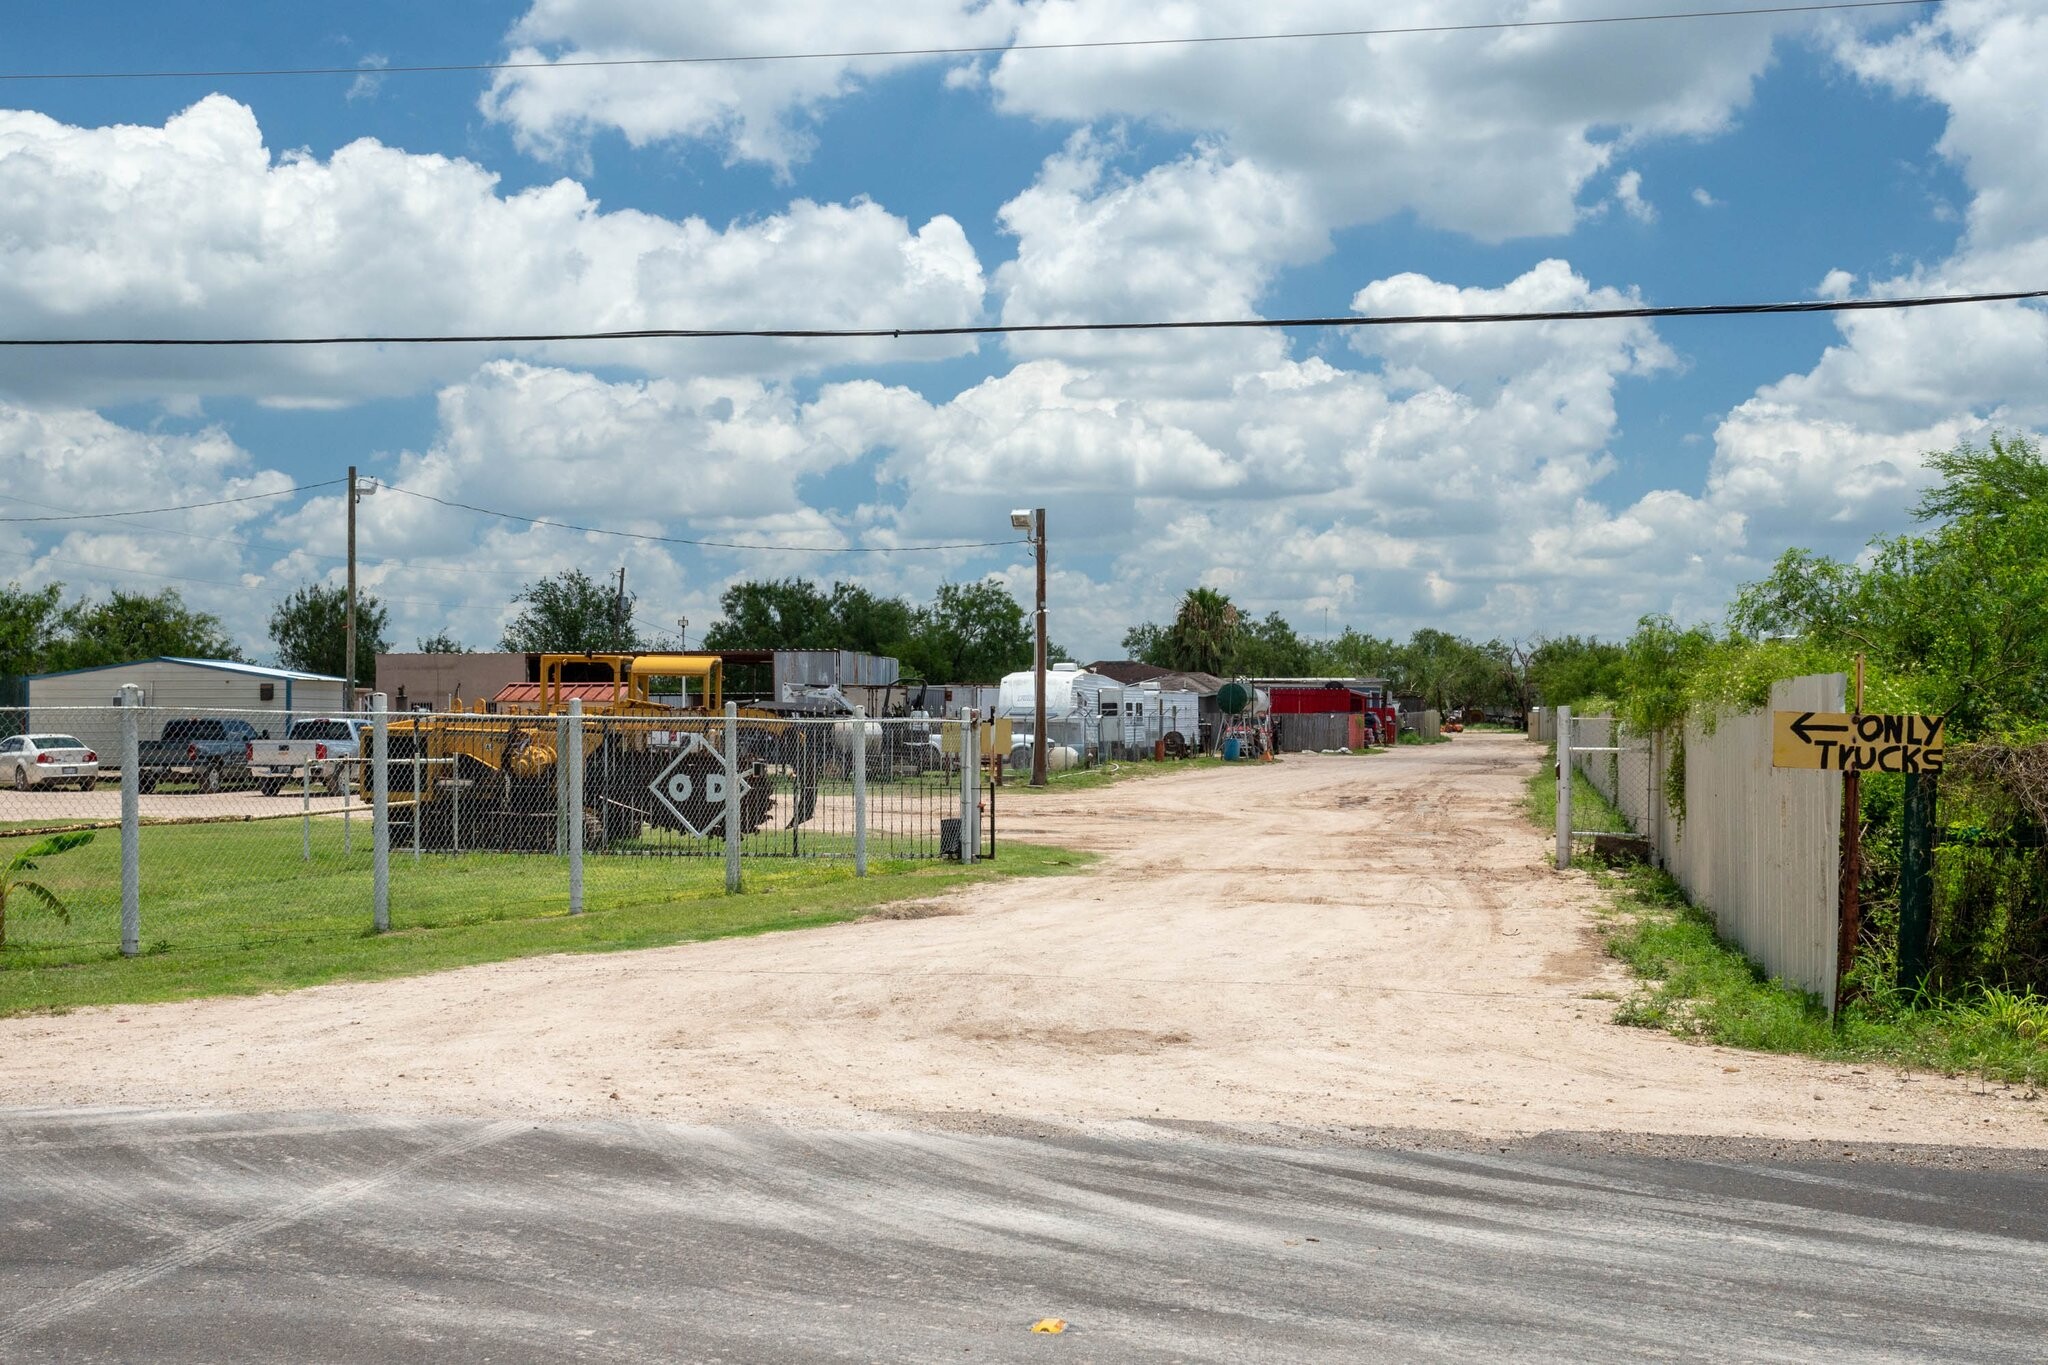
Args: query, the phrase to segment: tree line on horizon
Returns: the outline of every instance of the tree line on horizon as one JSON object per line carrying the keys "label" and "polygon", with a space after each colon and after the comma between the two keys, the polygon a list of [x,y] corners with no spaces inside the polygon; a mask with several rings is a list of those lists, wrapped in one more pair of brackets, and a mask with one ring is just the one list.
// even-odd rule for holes
{"label": "tree line on horizon", "polygon": [[[1572,635],[1526,648],[1515,642],[1474,642],[1433,628],[1417,631],[1406,644],[1347,629],[1333,640],[1305,640],[1278,611],[1252,619],[1215,588],[1190,588],[1171,623],[1136,625],[1123,638],[1128,658],[1175,670],[1231,676],[1375,675],[1440,707],[1520,707],[1533,687],[1584,695],[1606,691],[1621,648]],[[789,578],[742,580],[720,594],[721,615],[697,642],[702,649],[832,649],[895,657],[905,678],[939,683],[989,683],[1031,666],[1033,651],[1029,615],[998,579],[942,584],[925,605],[877,592],[859,583]],[[62,583],[32,589],[0,586],[0,676],[55,672],[164,655],[248,661],[217,616],[189,607],[175,588],[65,601]],[[512,599],[518,609],[497,644],[510,652],[603,653],[676,648],[677,638],[644,625],[636,597],[574,568],[527,583]],[[345,590],[337,585],[302,585],[275,603],[267,625],[279,666],[332,676],[345,673]],[[390,651],[389,610],[376,593],[358,590],[356,677],[367,686],[374,680],[376,655]],[[417,640],[420,652],[467,653],[470,648],[445,631]],[[1051,662],[1070,657],[1053,642]]]}

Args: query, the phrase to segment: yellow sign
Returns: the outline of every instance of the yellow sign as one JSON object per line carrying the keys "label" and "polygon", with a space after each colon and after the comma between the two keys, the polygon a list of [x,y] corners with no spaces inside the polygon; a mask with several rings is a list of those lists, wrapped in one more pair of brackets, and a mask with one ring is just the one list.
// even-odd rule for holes
{"label": "yellow sign", "polygon": [[[1013,724],[1010,718],[1005,717],[992,722],[984,721],[977,727],[981,741],[981,751],[984,758],[1000,755],[1008,756],[1013,746]],[[949,724],[943,728],[940,736],[941,752],[956,756],[960,751],[963,725]]]}
{"label": "yellow sign", "polygon": [[1938,773],[1943,769],[1945,744],[1944,719],[1918,715],[1860,714],[1776,710],[1773,714],[1772,767],[1849,772]]}

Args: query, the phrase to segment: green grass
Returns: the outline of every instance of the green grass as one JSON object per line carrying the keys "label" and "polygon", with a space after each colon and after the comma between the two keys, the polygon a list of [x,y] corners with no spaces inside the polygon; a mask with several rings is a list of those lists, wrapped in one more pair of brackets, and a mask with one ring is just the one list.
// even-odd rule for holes
{"label": "green grass", "polygon": [[[1574,830],[1613,833],[1630,833],[1628,823],[1603,797],[1581,770],[1574,768],[1572,785],[1573,823]],[[1545,830],[1554,830],[1556,822],[1557,792],[1555,776],[1555,752],[1552,748],[1547,762],[1529,781],[1525,805],[1531,822]]]}
{"label": "green grass", "polygon": [[1029,770],[1007,770],[998,803],[1014,794],[1033,799],[1045,794],[1086,790],[1132,780],[1194,770],[1228,766],[1219,756],[1203,755],[1185,759],[1157,761],[1148,759],[1118,760],[1092,768],[1049,771],[1047,786],[1043,788],[1029,787]]}
{"label": "green grass", "polygon": [[[937,861],[872,860],[868,879],[855,879],[850,861],[748,858],[741,896],[725,895],[721,858],[593,856],[586,858],[586,914],[568,916],[566,859],[519,854],[425,855],[416,866],[409,851],[394,849],[391,861],[392,933],[371,933],[370,824],[358,818],[347,850],[340,819],[313,820],[312,859],[303,862],[298,821],[151,828],[142,839],[142,954],[132,961],[119,956],[120,839],[103,833],[89,846],[46,860],[35,875],[71,904],[70,923],[12,897],[0,961],[0,1014],[290,989],[336,980],[392,977],[549,952],[618,950],[856,919],[877,906],[998,877],[1057,873],[1087,864],[1088,855],[1010,842],[1000,843],[997,859],[968,870]],[[29,841],[0,838],[0,860]]]}
{"label": "green grass", "polygon": [[[1689,902],[1676,882],[1662,871],[1642,864],[1609,869],[1587,857],[1575,864],[1590,872],[1610,897],[1598,925],[1609,954],[1629,965],[1639,987],[1617,1010],[1615,1021],[1728,1046],[1847,1062],[1865,1062],[2022,1083],[2048,1082],[2048,999],[1979,987],[1950,999],[1912,998],[1868,979],[1832,1020],[1818,996],[1768,976],[1735,945],[1720,936],[1710,914]],[[1527,810],[1539,827],[1554,828],[1556,784],[1547,766],[1529,780]],[[1590,785],[1574,789],[1575,812],[1607,807]]]}
{"label": "green grass", "polygon": [[1398,737],[1398,743],[1402,745],[1419,745],[1447,743],[1451,742],[1452,736],[1442,734],[1426,737],[1414,731],[1402,730]]}

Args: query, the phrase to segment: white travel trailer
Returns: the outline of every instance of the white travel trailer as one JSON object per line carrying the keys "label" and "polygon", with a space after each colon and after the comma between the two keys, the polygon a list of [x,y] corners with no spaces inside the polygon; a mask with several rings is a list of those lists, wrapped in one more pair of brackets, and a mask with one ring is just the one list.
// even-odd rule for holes
{"label": "white travel trailer", "polygon": [[[1112,744],[1120,742],[1125,687],[1109,678],[1082,669],[1077,663],[1065,662],[1052,665],[1046,676],[1047,744],[1071,748],[1077,757],[1101,753],[1105,730],[1102,721],[1108,719],[1107,738]],[[1027,752],[1035,723],[1034,672],[1025,670],[1005,675],[1000,684],[996,715],[1011,718],[1014,746]]]}
{"label": "white travel trailer", "polygon": [[1163,689],[1154,681],[1124,689],[1125,732],[1123,741],[1130,751],[1149,754],[1154,744],[1173,734],[1180,736],[1180,746],[1191,752],[1200,749],[1200,694],[1190,690]]}

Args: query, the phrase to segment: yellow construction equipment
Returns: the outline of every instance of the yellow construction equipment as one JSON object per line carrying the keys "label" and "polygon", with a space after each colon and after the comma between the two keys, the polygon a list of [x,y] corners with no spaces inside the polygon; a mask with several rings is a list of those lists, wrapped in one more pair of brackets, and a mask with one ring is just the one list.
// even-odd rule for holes
{"label": "yellow construction equipment", "polygon": [[[410,822],[417,819],[425,846],[539,850],[562,842],[560,750],[570,699],[582,701],[585,846],[637,838],[648,823],[697,836],[722,826],[723,755],[722,662],[718,655],[673,653],[542,654],[539,684],[510,687],[491,713],[479,701],[472,712],[412,717],[393,722],[392,762],[401,765],[417,754],[423,761],[419,807],[394,814],[394,838],[410,838]],[[787,767],[796,782],[792,826],[808,819],[815,808],[817,778],[831,743],[827,727],[798,727],[772,713],[748,709],[739,726],[742,831],[754,833],[772,814],[772,767]],[[656,680],[680,681],[681,704],[655,699]],[[405,778],[395,774],[393,787],[404,790]],[[667,799],[657,799],[655,783],[661,782]]]}

